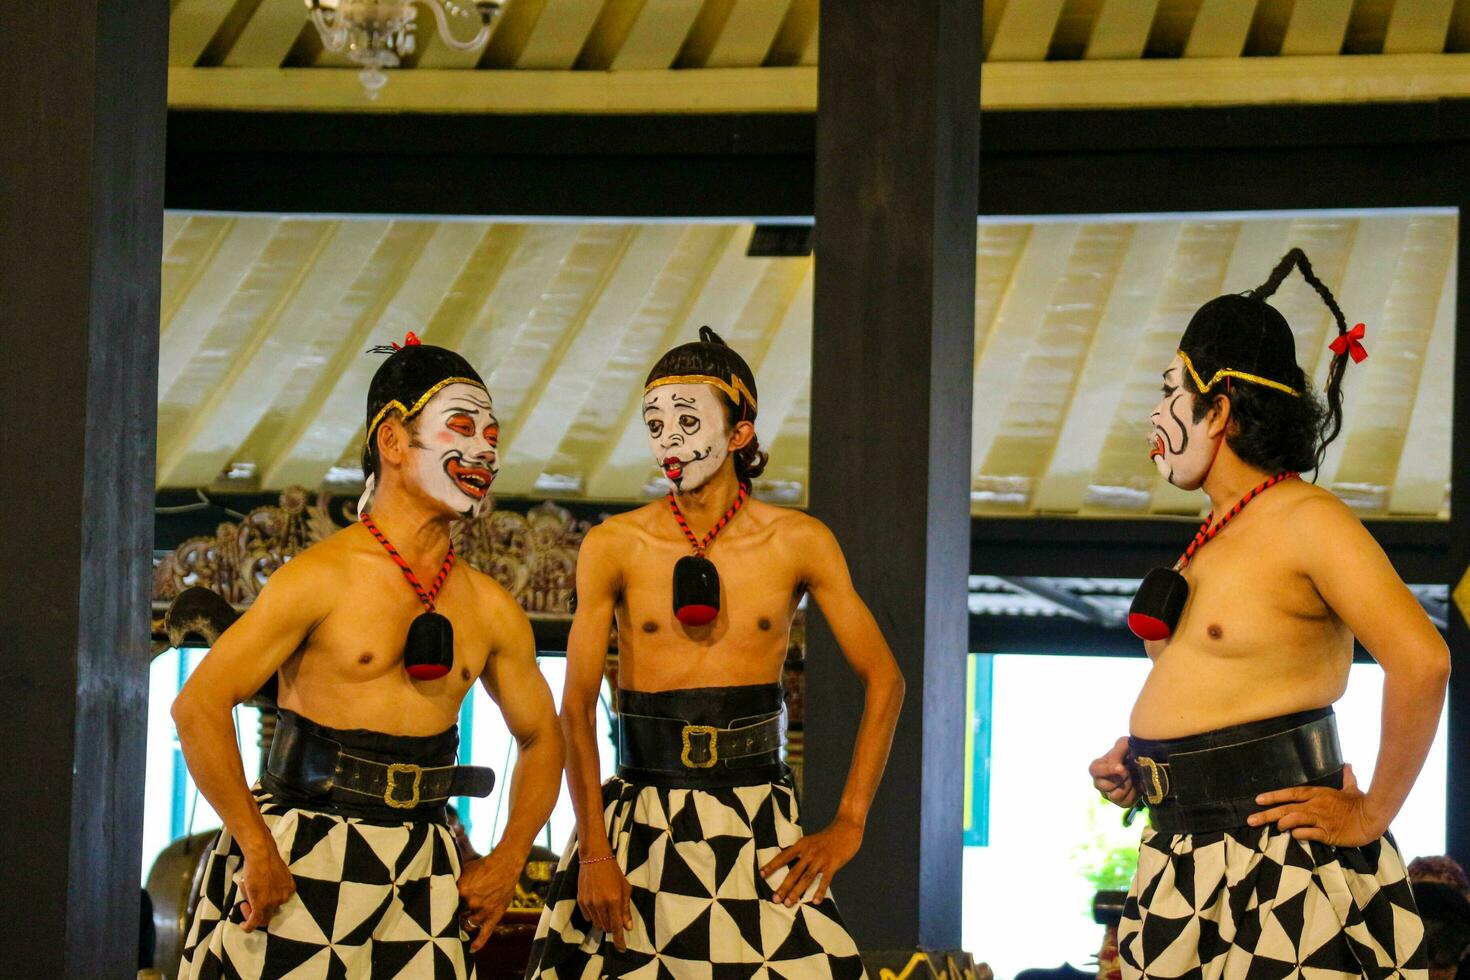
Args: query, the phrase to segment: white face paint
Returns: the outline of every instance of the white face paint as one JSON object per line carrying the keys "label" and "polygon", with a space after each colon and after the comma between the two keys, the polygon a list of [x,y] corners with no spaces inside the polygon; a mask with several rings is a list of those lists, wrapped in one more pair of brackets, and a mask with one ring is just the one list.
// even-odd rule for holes
{"label": "white face paint", "polygon": [[731,431],[725,406],[715,388],[706,384],[690,383],[658,386],[645,394],[643,414],[654,458],[677,494],[697,490],[713,477],[728,456]]}
{"label": "white face paint", "polygon": [[1164,374],[1163,397],[1151,414],[1150,456],[1161,474],[1174,485],[1186,490],[1194,490],[1201,487],[1218,451],[1218,444],[1223,435],[1212,439],[1208,433],[1209,415],[1194,422],[1194,409],[1198,396],[1184,387],[1185,367],[1177,354]]}
{"label": "white face paint", "polygon": [[406,469],[417,487],[465,518],[474,517],[483,506],[498,469],[498,449],[499,427],[490,398],[483,388],[467,383],[455,383],[438,391],[423,408],[412,424]]}

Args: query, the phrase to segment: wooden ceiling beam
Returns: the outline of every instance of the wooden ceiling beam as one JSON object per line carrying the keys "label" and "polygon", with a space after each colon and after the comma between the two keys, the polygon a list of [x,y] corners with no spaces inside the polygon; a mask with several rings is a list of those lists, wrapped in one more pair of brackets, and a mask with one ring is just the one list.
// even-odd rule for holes
{"label": "wooden ceiling beam", "polygon": [[1395,479],[1390,495],[1388,510],[1395,515],[1447,516],[1445,460],[1452,454],[1452,406],[1455,401],[1453,364],[1454,360],[1457,282],[1459,270],[1452,260],[1447,267],[1411,413]]}
{"label": "wooden ceiling beam", "polygon": [[[810,113],[815,108],[816,72],[811,67],[729,68],[621,72],[452,70],[395,72],[377,101],[366,100],[354,72],[319,69],[171,68],[170,105],[177,109],[487,114]],[[991,111],[1065,109],[1203,107],[1241,105],[1394,102],[1470,97],[1470,54],[1374,56],[1115,60],[987,63],[981,108]]]}
{"label": "wooden ceiling beam", "polygon": [[1189,38],[1184,47],[1184,57],[1189,59],[1206,58],[1239,58],[1243,53],[1257,5],[1255,0],[1203,0],[1195,17]]}
{"label": "wooden ceiling beam", "polygon": [[1096,17],[1084,56],[1089,59],[1137,59],[1142,57],[1158,7],[1159,0],[1106,0]]}
{"label": "wooden ceiling beam", "polygon": [[643,6],[611,59],[610,66],[614,71],[667,69],[671,67],[686,41],[703,5],[703,0],[646,0]]}
{"label": "wooden ceiling beam", "polygon": [[[1001,13],[995,29],[995,37],[984,54],[989,62],[1021,61],[1044,61],[1051,46],[1053,37],[1065,0],[1026,0],[1007,4]],[[982,91],[989,78],[982,76]]]}
{"label": "wooden ceiling beam", "polygon": [[516,68],[523,70],[566,70],[572,68],[584,48],[604,6],[604,0],[544,0],[543,7],[516,60]]}
{"label": "wooden ceiling beam", "polygon": [[1455,0],[1399,0],[1393,6],[1383,44],[1383,54],[1426,53],[1436,54],[1445,51]]}
{"label": "wooden ceiling beam", "polygon": [[762,65],[771,51],[780,28],[791,6],[791,0],[735,0],[701,67],[741,67]]}
{"label": "wooden ceiling beam", "polygon": [[236,0],[176,0],[171,10],[169,28],[169,66],[192,67],[198,62],[225,20],[236,6]]}
{"label": "wooden ceiling beam", "polygon": [[223,65],[230,68],[253,68],[276,69],[283,63],[304,29],[309,29],[309,16],[305,5],[298,0],[261,0],[238,37],[223,58]]}
{"label": "wooden ceiling beam", "polygon": [[1279,53],[1285,56],[1314,55],[1339,55],[1342,49],[1353,6],[1353,0],[1314,0],[1314,2],[1294,4]]}
{"label": "wooden ceiling beam", "polygon": [[540,375],[526,391],[520,403],[501,412],[504,435],[501,471],[496,483],[504,493],[530,494],[567,433],[568,425],[586,403],[608,361],[620,350],[657,280],[678,247],[686,229],[669,223],[630,227],[621,246],[609,256],[610,261],[585,295],[575,313],[556,326],[555,336],[546,336],[546,354]]}
{"label": "wooden ceiling beam", "polygon": [[386,231],[387,221],[317,222],[315,241],[307,242],[294,272],[252,325],[241,330],[238,341],[231,344],[228,368],[213,378],[203,399],[190,404],[187,423],[160,433],[158,452],[159,485],[166,486],[209,486],[232,461],[262,417],[270,412],[297,368],[328,363],[341,341],[344,327],[338,309]]}

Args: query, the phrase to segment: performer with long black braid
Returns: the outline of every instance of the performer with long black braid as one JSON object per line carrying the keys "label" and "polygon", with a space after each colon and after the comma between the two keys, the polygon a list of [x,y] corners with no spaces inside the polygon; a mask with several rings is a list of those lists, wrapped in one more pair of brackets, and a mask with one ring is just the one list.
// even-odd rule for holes
{"label": "performer with long black braid", "polygon": [[[678,346],[663,356],[647,377],[641,405],[654,457],[669,483],[668,497],[605,521],[586,536],[577,565],[578,606],[571,634],[562,718],[568,742],[568,780],[578,825],[552,883],[526,975],[532,978],[781,976],[787,978],[857,978],[865,971],[828,888],[856,852],[892,740],[903,691],[902,676],[873,618],[852,587],[842,552],[827,527],[807,515],[752,499],[750,485],[766,464],[753,430],[758,407],[755,378],[743,359],[706,327],[699,342]],[[867,693],[849,775],[834,824],[803,837],[793,782],[781,759],[784,725],[780,679],[793,616],[804,593],[815,599]],[[609,637],[615,620],[619,650],[618,775],[602,786],[594,726]]]}
{"label": "performer with long black braid", "polygon": [[[1131,815],[1146,804],[1150,818],[1118,937],[1125,978],[1424,978],[1423,928],[1389,827],[1418,775],[1436,731],[1450,669],[1446,645],[1370,534],[1341,500],[1296,475],[1320,467],[1326,447],[1341,429],[1343,380],[1350,363],[1366,358],[1362,323],[1350,330],[1337,302],[1299,249],[1292,249],[1258,290],[1211,299],[1194,315],[1164,376],[1163,397],[1152,414],[1149,452],[1162,474],[1177,487],[1206,492],[1214,510],[1173,567],[1156,569],[1138,590],[1129,619],[1154,663],[1131,715],[1131,733],[1090,766],[1095,787]],[[1341,757],[1332,706],[1345,692],[1356,637],[1384,668],[1382,736],[1371,787],[1362,789]],[[1338,325],[1323,401],[1296,360],[1294,336],[1284,317],[1265,301],[1294,268],[1317,291]]]}

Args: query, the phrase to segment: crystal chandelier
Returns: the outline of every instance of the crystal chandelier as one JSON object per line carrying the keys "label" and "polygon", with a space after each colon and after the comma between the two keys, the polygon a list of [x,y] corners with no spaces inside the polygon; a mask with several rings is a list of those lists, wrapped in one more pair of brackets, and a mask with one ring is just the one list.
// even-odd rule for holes
{"label": "crystal chandelier", "polygon": [[[401,58],[411,54],[415,46],[415,23],[417,12],[414,0],[304,0],[326,50],[336,53],[346,52],[351,59],[364,66],[358,75],[368,99],[375,99],[388,80],[383,68],[399,66]],[[504,4],[504,0],[473,0],[473,9],[455,0],[416,0],[431,9],[436,21],[440,41],[457,50],[471,51],[482,47],[488,39],[492,22]],[[450,26],[451,18],[468,20],[478,17],[479,31],[469,40],[459,40]]]}

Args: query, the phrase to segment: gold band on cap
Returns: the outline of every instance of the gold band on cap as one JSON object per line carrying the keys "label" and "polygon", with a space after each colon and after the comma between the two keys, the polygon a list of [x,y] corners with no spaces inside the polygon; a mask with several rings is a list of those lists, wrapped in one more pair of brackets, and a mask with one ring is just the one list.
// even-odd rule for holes
{"label": "gold band on cap", "polygon": [[1227,368],[1223,368],[1217,371],[1207,385],[1196,371],[1189,356],[1182,350],[1177,350],[1178,354],[1193,380],[1200,394],[1208,393],[1222,378],[1230,377],[1276,389],[1294,397],[1299,397],[1300,392],[1280,382],[1260,376]]}
{"label": "gold band on cap", "polygon": [[649,383],[645,389],[645,394],[657,387],[675,384],[704,384],[716,387],[729,397],[738,406],[743,400],[748,405],[753,416],[757,411],[757,402],[739,376],[732,375],[728,382],[715,376],[707,375],[677,375],[657,379]]}
{"label": "gold band on cap", "polygon": [[375,416],[367,428],[365,441],[370,444],[376,429],[389,412],[396,409],[401,413],[405,422],[409,421],[420,412],[431,398],[445,387],[458,383],[465,383],[476,387],[489,394],[488,390],[482,382],[466,377],[451,377],[437,383],[421,395],[411,408],[405,407],[401,401],[395,399],[385,404]]}

